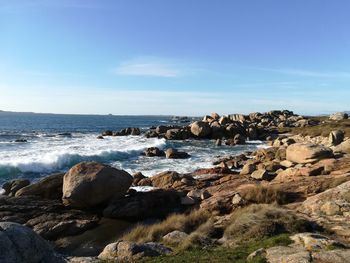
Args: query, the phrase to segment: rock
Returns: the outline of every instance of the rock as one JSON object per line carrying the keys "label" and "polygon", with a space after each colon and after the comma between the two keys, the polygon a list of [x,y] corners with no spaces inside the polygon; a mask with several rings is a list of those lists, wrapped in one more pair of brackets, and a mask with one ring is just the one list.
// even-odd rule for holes
{"label": "rock", "polygon": [[310,233],[306,232],[308,233],[299,233],[289,237],[289,238],[295,242],[295,244],[303,246],[306,250],[311,251],[322,249],[328,249],[331,247],[345,247],[344,245],[323,235],[318,234],[314,233]]}
{"label": "rock", "polygon": [[103,251],[98,257],[99,259],[104,260],[117,260],[123,262],[134,262],[139,260],[145,257],[153,257],[171,253],[172,250],[158,243],[151,242],[139,244],[133,242],[125,241],[121,241],[107,245]]}
{"label": "rock", "polygon": [[173,184],[177,181],[179,181],[183,178],[182,177],[179,173],[171,171],[167,171],[158,174],[151,177],[150,178],[154,187],[165,188],[171,188]]}
{"label": "rock", "polygon": [[200,138],[204,138],[209,136],[211,132],[211,129],[208,123],[206,122],[201,121],[197,121],[193,123],[192,122],[191,129],[191,133],[195,136],[199,137]]}
{"label": "rock", "polygon": [[103,132],[102,135],[103,136],[112,136],[113,135],[113,131],[109,130],[107,130]]}
{"label": "rock", "polygon": [[325,214],[331,216],[339,214],[341,214],[341,210],[340,206],[333,201],[327,201],[321,206],[320,210]]}
{"label": "rock", "polygon": [[18,143],[25,143],[28,141],[25,139],[16,139],[15,142]]}
{"label": "rock", "polygon": [[29,228],[15,223],[9,222],[0,222],[0,262],[5,263],[18,263],[22,262],[31,263],[37,263],[41,262],[50,263],[62,263],[64,262],[63,258],[59,257],[48,243]]}
{"label": "rock", "polygon": [[320,215],[324,214],[329,215],[347,215],[350,211],[350,201],[349,197],[350,181],[348,181],[342,184],[341,184],[336,187],[329,189],[323,192],[307,198],[303,203],[299,210],[304,213],[315,215]]}
{"label": "rock", "polygon": [[329,158],[333,157],[333,153],[331,149],[324,146],[318,144],[302,143],[296,143],[287,147],[286,155],[286,159],[293,162],[298,163],[310,163],[318,161],[322,159]]}
{"label": "rock", "polygon": [[106,202],[115,197],[123,197],[131,185],[133,180],[132,176],[123,170],[119,170],[110,166],[101,164],[96,162],[82,162],[72,167],[64,176],[63,181],[63,195],[62,199],[64,204],[70,206],[83,208],[96,206]]}
{"label": "rock", "polygon": [[163,235],[163,240],[168,243],[173,244],[179,244],[183,242],[188,236],[188,234],[184,232],[176,230],[169,233],[164,236]]}
{"label": "rock", "polygon": [[256,165],[251,163],[246,163],[243,167],[241,171],[240,172],[241,175],[247,175],[253,173],[256,169]]}
{"label": "rock", "polygon": [[247,262],[249,262],[255,260],[257,258],[265,258],[266,256],[266,250],[263,248],[261,248],[257,250],[248,255],[247,260],[246,258]]}
{"label": "rock", "polygon": [[64,174],[63,173],[60,173],[56,174],[50,175],[42,179],[19,190],[16,194],[16,196],[21,196],[30,195],[37,196],[48,199],[61,199],[62,197],[63,178]]}
{"label": "rock", "polygon": [[334,250],[323,250],[312,254],[313,262],[338,263],[347,263],[349,262],[350,254],[350,249],[336,249]]}
{"label": "rock", "polygon": [[146,149],[145,149],[143,153],[145,156],[149,157],[153,157],[158,156],[156,157],[165,156],[165,152],[161,150],[157,147],[151,147]]}
{"label": "rock", "polygon": [[335,114],[330,115],[329,119],[332,120],[338,121],[341,120],[348,119],[348,114],[343,112],[336,112],[338,113],[333,113]]}
{"label": "rock", "polygon": [[189,138],[191,133],[186,130],[182,129],[170,129],[165,133],[164,137],[169,140],[184,140]]}
{"label": "rock", "polygon": [[105,138],[101,135],[97,136],[97,139],[103,139]]}
{"label": "rock", "polygon": [[237,145],[245,144],[245,142],[246,138],[240,134],[238,134],[234,136],[234,144]]}
{"label": "rock", "polygon": [[339,130],[335,130],[337,131],[332,131],[329,135],[329,143],[334,146],[338,145],[343,142],[345,133],[343,132],[345,131]]}
{"label": "rock", "polygon": [[139,128],[135,128],[129,127],[125,129],[123,129],[118,132],[113,133],[114,136],[121,136],[134,135],[134,136],[142,134],[141,133],[141,132]]}
{"label": "rock", "polygon": [[350,153],[350,139],[347,140],[334,147],[334,152],[343,153]]}
{"label": "rock", "polygon": [[1,187],[5,190],[4,195],[13,196],[15,196],[16,192],[23,188],[24,187],[29,185],[30,184],[29,180],[25,179],[16,179],[18,180],[9,181],[11,182],[7,182]]}
{"label": "rock", "polygon": [[201,200],[202,190],[194,189],[196,190],[191,190],[191,191],[187,193],[187,196],[193,199]]}
{"label": "rock", "polygon": [[294,163],[290,161],[286,160],[283,161],[282,162],[281,160],[280,165],[286,168],[290,168],[290,167],[294,166]]}
{"label": "rock", "polygon": [[207,190],[203,190],[205,191],[202,191],[201,198],[203,200],[210,198],[212,196]]}
{"label": "rock", "polygon": [[190,155],[188,153],[179,151],[178,150],[173,148],[170,148],[166,150],[165,153],[166,158],[171,159],[183,159],[190,158]]}
{"label": "rock", "polygon": [[274,181],[282,181],[292,180],[296,178],[294,177],[301,176],[299,169],[291,167],[292,168],[288,168],[285,170],[283,170],[277,173],[277,175],[274,179]]}
{"label": "rock", "polygon": [[225,116],[221,116],[219,119],[219,123],[224,126],[230,123],[231,122],[229,118]]}
{"label": "rock", "polygon": [[243,198],[241,197],[239,193],[237,193],[233,196],[232,200],[232,204],[236,206],[239,206],[244,204],[245,203]]}
{"label": "rock", "polygon": [[267,262],[272,263],[279,263],[283,262],[290,263],[306,263],[313,262],[310,260],[312,260],[311,256],[309,252],[303,249],[291,247],[283,246],[276,246],[278,247],[274,247],[266,249],[266,256]]}
{"label": "rock", "polygon": [[24,196],[14,197],[0,196],[0,221],[11,221],[29,226],[38,234],[46,239],[53,240],[62,237],[70,236],[79,234],[91,228],[96,226],[99,219],[98,217],[87,212],[81,211],[63,206],[59,200],[55,200],[43,199],[42,197],[32,196]]}
{"label": "rock", "polygon": [[140,172],[136,172],[138,173],[133,174],[133,184],[134,186],[138,186],[140,181],[147,178],[148,177],[146,177]]}
{"label": "rock", "polygon": [[221,139],[217,139],[215,142],[216,147],[217,146],[221,146],[222,144],[222,140]]}
{"label": "rock", "polygon": [[184,196],[186,197],[182,197],[181,200],[181,204],[187,206],[191,205],[195,205],[197,202],[198,201],[193,198],[188,196]]}
{"label": "rock", "polygon": [[176,191],[170,190],[166,190],[158,189],[145,192],[138,192],[132,195],[127,196],[122,198],[117,198],[111,201],[109,205],[104,209],[103,214],[105,217],[110,218],[123,219],[135,221],[136,220],[144,220],[148,218],[163,218],[172,213],[177,212],[182,210],[180,195]]}
{"label": "rock", "polygon": [[273,176],[264,169],[262,169],[254,171],[251,175],[252,178],[259,180],[272,180],[273,178]]}
{"label": "rock", "polygon": [[217,113],[211,113],[211,117],[216,120],[219,120],[220,119],[220,115]]}

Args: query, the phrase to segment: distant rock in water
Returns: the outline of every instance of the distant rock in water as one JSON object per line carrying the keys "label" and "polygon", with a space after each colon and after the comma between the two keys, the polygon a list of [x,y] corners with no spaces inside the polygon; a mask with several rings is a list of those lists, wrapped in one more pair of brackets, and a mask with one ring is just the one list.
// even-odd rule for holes
{"label": "distant rock in water", "polygon": [[141,133],[140,129],[138,128],[134,128],[128,127],[130,128],[122,129],[121,131],[113,133],[114,136],[119,136],[136,135],[140,135]]}
{"label": "distant rock in water", "polygon": [[28,141],[25,139],[16,139],[15,142],[18,143],[24,143]]}

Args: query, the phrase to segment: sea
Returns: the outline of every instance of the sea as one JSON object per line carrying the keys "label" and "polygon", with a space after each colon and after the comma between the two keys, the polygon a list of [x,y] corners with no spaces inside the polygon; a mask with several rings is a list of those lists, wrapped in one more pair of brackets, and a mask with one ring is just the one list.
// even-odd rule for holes
{"label": "sea", "polygon": [[[264,145],[259,141],[252,141],[240,146],[215,146],[214,140],[202,140],[168,141],[162,138],[146,138],[142,136],[109,136],[102,140],[96,138],[105,130],[117,131],[129,127],[138,127],[145,131],[153,126],[187,124],[171,116],[127,116],[105,115],[73,115],[26,113],[0,112],[0,184],[13,179],[24,178],[34,181],[53,173],[66,171],[74,165],[83,161],[98,161],[126,171],[130,173],[141,172],[146,176],[151,176],[164,171],[176,171],[182,173],[188,173],[200,168],[208,168],[213,167],[212,163],[216,158],[231,155],[236,155],[248,150],[254,150]],[[192,157],[188,159],[167,159],[163,157],[147,157],[140,155],[147,147],[158,147],[163,150],[172,147],[189,153]]]}

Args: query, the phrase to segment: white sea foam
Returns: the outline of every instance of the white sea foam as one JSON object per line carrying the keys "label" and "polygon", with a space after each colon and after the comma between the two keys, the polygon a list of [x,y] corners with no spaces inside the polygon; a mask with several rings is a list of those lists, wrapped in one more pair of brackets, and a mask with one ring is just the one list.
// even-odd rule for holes
{"label": "white sea foam", "polygon": [[103,140],[96,138],[96,135],[91,135],[75,134],[72,138],[42,137],[35,141],[24,143],[12,149],[8,147],[0,148],[0,174],[9,172],[26,173],[30,172],[35,173],[46,173],[56,171],[63,170],[80,161],[87,160],[95,160],[103,162],[109,162],[113,160],[120,160],[127,159],[133,156],[138,156],[142,150],[148,147],[158,147],[162,148],[165,144],[165,140],[156,138],[147,139],[139,136],[113,137],[107,137]]}

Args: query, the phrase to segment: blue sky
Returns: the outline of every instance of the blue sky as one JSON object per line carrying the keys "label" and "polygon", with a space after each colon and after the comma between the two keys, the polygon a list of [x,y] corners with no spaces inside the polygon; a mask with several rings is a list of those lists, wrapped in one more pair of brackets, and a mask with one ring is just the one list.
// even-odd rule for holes
{"label": "blue sky", "polygon": [[239,0],[210,1],[206,0],[149,0],[145,1],[129,0],[59,0],[0,0],[0,109],[7,110],[63,113],[126,114],[167,114],[200,115],[215,111],[223,114],[228,113],[262,111],[285,108],[306,114],[315,114],[350,109],[350,1],[346,0]]}

